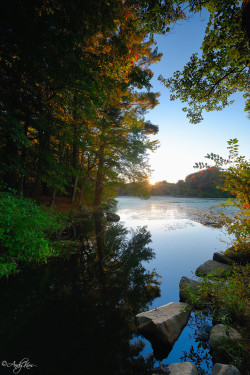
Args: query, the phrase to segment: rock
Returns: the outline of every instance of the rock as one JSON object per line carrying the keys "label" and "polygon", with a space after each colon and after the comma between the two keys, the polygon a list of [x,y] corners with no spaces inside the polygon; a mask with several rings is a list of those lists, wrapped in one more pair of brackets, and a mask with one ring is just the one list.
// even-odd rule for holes
{"label": "rock", "polygon": [[164,358],[171,351],[172,347],[176,341],[187,323],[191,311],[187,308],[187,304],[179,302],[172,303],[166,305],[138,314],[137,313],[138,328],[139,332],[147,339],[151,342],[156,358],[160,360]]}
{"label": "rock", "polygon": [[120,220],[120,216],[116,214],[111,212],[107,212],[107,220],[111,222],[118,222]]}
{"label": "rock", "polygon": [[227,257],[228,257],[234,261],[235,263],[240,264],[246,264],[250,262],[250,245],[249,243],[249,247],[247,251],[246,250],[242,253],[241,254],[238,249],[236,252],[233,246],[225,251],[228,252]]}
{"label": "rock", "polygon": [[216,363],[213,368],[212,370],[212,374],[210,375],[241,375],[240,371],[234,366],[232,365],[228,365],[224,364]]}
{"label": "rock", "polygon": [[237,347],[239,343],[242,338],[241,334],[233,328],[229,328],[222,324],[217,324],[211,329],[210,336],[210,348],[212,353],[213,361],[221,363],[228,363],[232,358],[228,353],[227,346],[233,347]]}
{"label": "rock", "polygon": [[[198,375],[198,371],[195,365],[189,362],[183,362],[181,363],[174,363],[166,367],[168,368],[166,370],[164,365],[163,367],[166,372],[166,375]],[[154,372],[152,375],[164,374],[164,372],[161,372],[163,371],[159,369],[159,372]]]}
{"label": "rock", "polygon": [[231,327],[229,328],[226,326],[222,324],[218,324],[213,327],[212,328],[210,334],[210,347],[216,348],[215,347],[222,341],[235,342],[239,342],[242,338],[241,334],[235,329]]}
{"label": "rock", "polygon": [[198,282],[189,278],[185,277],[182,277],[179,284],[179,294],[180,302],[188,302],[190,294],[189,291],[194,292],[197,288]]}
{"label": "rock", "polygon": [[180,363],[174,363],[168,366],[168,368],[170,372],[169,374],[172,375],[198,375],[198,371],[196,367],[196,366],[189,362],[184,362]]}
{"label": "rock", "polygon": [[214,222],[209,221],[205,221],[203,224],[203,225],[213,227],[218,227],[219,225],[219,224],[213,221]]}
{"label": "rock", "polygon": [[234,263],[233,259],[232,259],[228,256],[224,254],[217,252],[216,251],[213,255],[213,260],[218,262],[226,264],[231,265]]}
{"label": "rock", "polygon": [[210,336],[210,332],[212,327],[208,323],[204,323],[200,329],[200,331],[198,335],[198,338],[202,341],[208,341]]}
{"label": "rock", "polygon": [[212,274],[213,276],[220,277],[226,276],[227,273],[231,270],[231,266],[218,262],[214,260],[208,260],[197,268],[195,274],[198,276],[205,276],[209,274]]}

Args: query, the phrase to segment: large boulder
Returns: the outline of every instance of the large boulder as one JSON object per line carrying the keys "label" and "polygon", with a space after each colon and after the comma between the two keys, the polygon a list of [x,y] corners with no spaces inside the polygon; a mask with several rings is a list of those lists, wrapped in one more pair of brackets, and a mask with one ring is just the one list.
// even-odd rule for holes
{"label": "large boulder", "polygon": [[240,371],[234,366],[232,365],[228,365],[224,364],[216,363],[213,368],[212,370],[212,374],[210,375],[241,375]]}
{"label": "large boulder", "polygon": [[194,364],[193,364],[189,362],[184,362],[180,363],[174,363],[170,365],[163,365],[162,368],[157,368],[155,369],[153,374],[151,375],[161,375],[165,373],[167,375],[199,375],[198,372],[198,371]]}
{"label": "large boulder", "polygon": [[223,363],[229,363],[232,359],[228,351],[228,347],[232,348],[236,348],[239,344],[242,339],[241,335],[238,331],[231,327],[230,328],[222,324],[217,324],[211,329],[210,334],[210,347],[212,355],[214,362]]}
{"label": "large boulder", "polygon": [[120,216],[112,212],[108,211],[107,214],[107,220],[110,222],[118,222],[120,220]]}
{"label": "large boulder", "polygon": [[214,276],[219,277],[223,277],[227,275],[231,270],[231,266],[227,264],[223,264],[223,263],[212,260],[208,260],[197,268],[195,274],[198,276],[205,276],[209,274],[211,274]]}
{"label": "large boulder", "polygon": [[189,362],[183,362],[181,363],[174,363],[170,365],[163,365],[154,369],[154,373],[151,375],[164,375],[162,374],[171,375],[198,375],[198,371],[194,364],[193,364]]}
{"label": "large boulder", "polygon": [[234,264],[233,258],[232,260],[229,256],[228,256],[222,253],[216,252],[213,255],[213,260],[221,263],[230,265]]}
{"label": "large boulder", "polygon": [[195,292],[197,289],[198,282],[189,278],[185,277],[182,277],[179,283],[179,296],[180,302],[189,302],[190,300],[190,292]]}
{"label": "large boulder", "polygon": [[189,362],[183,362],[181,363],[174,363],[168,366],[169,374],[170,375],[198,375],[198,371],[195,365]]}
{"label": "large boulder", "polygon": [[190,311],[185,303],[177,302],[173,303],[173,302],[155,309],[144,312],[137,315],[138,327],[139,332],[147,339],[151,342],[156,358],[160,360],[164,358],[168,355],[183,329],[187,323],[190,313]]}

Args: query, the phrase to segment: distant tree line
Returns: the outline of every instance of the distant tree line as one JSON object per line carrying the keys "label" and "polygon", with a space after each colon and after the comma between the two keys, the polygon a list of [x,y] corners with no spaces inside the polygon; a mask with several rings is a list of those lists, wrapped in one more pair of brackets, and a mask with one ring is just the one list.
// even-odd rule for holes
{"label": "distant tree line", "polygon": [[[219,169],[214,167],[215,168],[208,168],[192,174],[188,175],[184,180],[180,180],[176,183],[170,183],[164,180],[156,183],[149,188],[150,195],[155,196],[177,196],[192,197],[215,198],[224,198],[228,197],[227,192],[223,192],[216,186],[222,186],[224,182],[224,178],[223,174]],[[132,184],[127,184],[124,189],[119,189],[118,195],[132,195],[135,188]]]}

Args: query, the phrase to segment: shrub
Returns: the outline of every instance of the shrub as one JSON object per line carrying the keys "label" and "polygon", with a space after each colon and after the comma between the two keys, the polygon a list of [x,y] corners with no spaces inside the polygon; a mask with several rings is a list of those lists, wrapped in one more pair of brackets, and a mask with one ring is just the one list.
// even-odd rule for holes
{"label": "shrub", "polygon": [[[250,163],[244,156],[240,156],[238,150],[238,139],[231,139],[228,143],[229,154],[227,159],[225,159],[220,156],[213,153],[207,155],[206,158],[214,161],[216,167],[222,171],[224,176],[224,182],[222,188],[221,186],[217,187],[224,192],[226,192],[230,195],[235,196],[235,199],[229,199],[225,202],[217,205],[223,207],[234,207],[234,212],[232,215],[228,216],[222,212],[221,215],[221,222],[229,236],[233,236],[232,241],[233,253],[245,253],[246,256],[249,252],[250,232]],[[195,168],[201,168],[208,167],[207,163],[196,163]]]}
{"label": "shrub", "polygon": [[55,253],[53,248],[49,239],[50,234],[61,228],[63,222],[60,216],[42,206],[38,206],[34,201],[28,198],[24,198],[16,195],[11,192],[0,192],[0,276],[7,275],[18,270],[18,262],[37,262],[46,261],[47,258]]}

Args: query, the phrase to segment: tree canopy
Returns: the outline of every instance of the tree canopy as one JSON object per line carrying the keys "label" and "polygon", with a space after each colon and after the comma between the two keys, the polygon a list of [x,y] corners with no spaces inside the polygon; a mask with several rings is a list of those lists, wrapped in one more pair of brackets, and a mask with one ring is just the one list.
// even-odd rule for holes
{"label": "tree canopy", "polygon": [[186,6],[186,17],[191,12],[197,13],[202,11],[202,9],[209,11],[209,20],[201,48],[202,52],[201,57],[197,53],[192,55],[189,62],[185,66],[182,71],[176,71],[172,77],[166,79],[161,76],[160,79],[171,92],[170,98],[173,100],[179,99],[188,106],[183,108],[187,115],[191,123],[198,123],[203,119],[202,114],[204,110],[208,111],[221,110],[232,103],[231,95],[237,92],[242,92],[246,101],[245,110],[249,112],[250,108],[249,83],[250,37],[249,31],[250,17],[249,12],[250,4],[248,0],[243,2],[236,0],[226,0],[222,1],[216,0],[191,0],[187,2],[182,1]]}
{"label": "tree canopy", "polygon": [[126,178],[134,180],[146,180],[148,167],[146,151],[156,148],[156,143],[149,140],[150,135],[157,133],[157,126],[148,122],[145,118],[146,112],[158,103],[158,94],[151,92],[150,81],[153,75],[150,65],[160,60],[161,55],[154,46],[154,33],[165,33],[168,29],[168,24],[183,15],[179,5],[169,1],[105,0],[68,1],[64,0],[31,1],[11,0],[5,3],[1,12],[2,56],[0,62],[1,115],[0,175],[5,184],[29,195],[33,195],[42,190],[43,194],[50,192],[53,201],[57,192],[70,195],[73,201],[87,195],[85,188],[92,193],[91,199],[97,206],[108,188],[109,180],[124,179],[126,172],[130,171]]}
{"label": "tree canopy", "polygon": [[0,176],[4,184],[30,196],[50,193],[53,202],[57,193],[68,195],[80,204],[86,196],[97,207],[103,198],[111,196],[116,184],[123,182],[140,183],[145,186],[149,171],[147,151],[156,149],[158,143],[149,137],[157,133],[158,127],[146,119],[147,111],[158,104],[158,93],[152,92],[151,79],[153,75],[150,66],[161,59],[161,55],[155,47],[154,34],[168,32],[170,25],[180,18],[185,18],[189,12],[198,12],[205,7],[210,13],[210,19],[202,46],[203,56],[193,55],[182,72],[176,72],[173,78],[162,80],[172,92],[172,99],[180,98],[183,102],[187,101],[189,106],[186,110],[191,121],[200,122],[202,110],[221,109],[230,103],[230,95],[237,91],[243,91],[246,98],[246,109],[249,109],[249,56],[247,11],[249,11],[249,1],[245,0],[242,6],[240,1],[196,0],[185,1],[167,0],[102,0],[71,1],[61,0],[10,0],[1,7],[1,40],[0,81],[1,100],[0,115]]}

